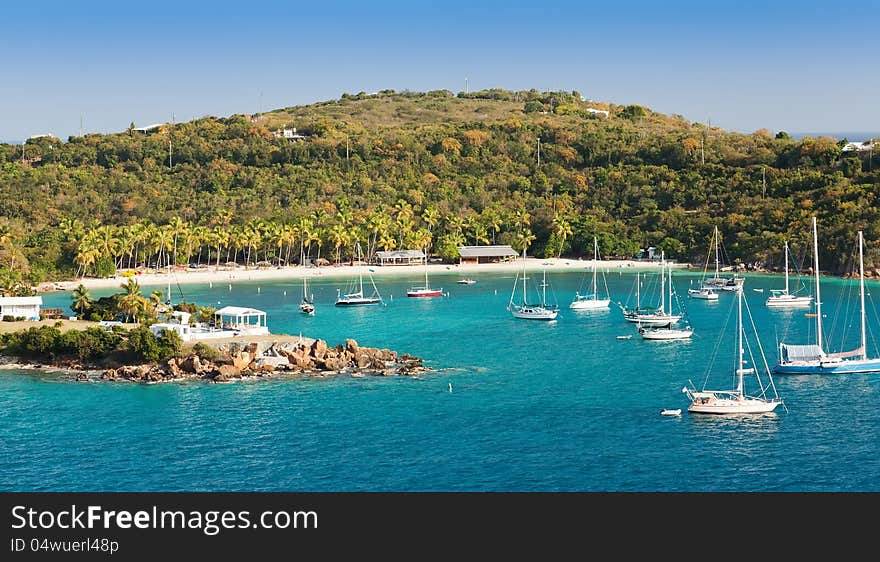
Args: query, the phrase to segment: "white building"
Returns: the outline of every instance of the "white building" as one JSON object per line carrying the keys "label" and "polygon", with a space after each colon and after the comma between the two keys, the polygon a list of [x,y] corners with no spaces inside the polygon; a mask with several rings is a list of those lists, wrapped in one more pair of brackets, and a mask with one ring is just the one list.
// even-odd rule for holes
{"label": "white building", "polygon": [[0,317],[10,316],[16,318],[24,318],[28,320],[40,320],[40,308],[42,304],[42,298],[39,296],[32,297],[0,297]]}
{"label": "white building", "polygon": [[297,133],[297,129],[295,128],[284,128],[280,130],[276,131],[272,133],[275,138],[281,138],[294,140],[307,138],[304,135]]}
{"label": "white building", "polygon": [[874,143],[871,141],[867,141],[863,142],[850,142],[843,146],[841,150],[844,152],[856,151],[857,152],[866,152],[872,150],[874,147]]}
{"label": "white building", "polygon": [[266,335],[270,333],[266,324],[266,313],[256,309],[232,306],[227,306],[215,312],[215,323],[213,327],[202,324],[190,324],[190,314],[182,311],[173,312],[170,319],[166,322],[151,324],[150,329],[151,333],[158,337],[165,331],[171,331],[177,333],[183,342],[227,338],[243,335]]}
{"label": "white building", "polygon": [[592,108],[588,108],[585,110],[589,113],[599,115],[603,115],[604,117],[608,117],[609,115],[609,111],[605,110],[601,110]]}

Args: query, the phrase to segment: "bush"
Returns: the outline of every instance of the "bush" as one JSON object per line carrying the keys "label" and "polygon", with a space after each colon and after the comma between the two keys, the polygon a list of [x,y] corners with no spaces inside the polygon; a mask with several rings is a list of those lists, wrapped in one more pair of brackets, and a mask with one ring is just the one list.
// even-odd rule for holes
{"label": "bush", "polygon": [[216,361],[220,356],[219,351],[212,347],[201,342],[199,342],[194,345],[192,349],[193,353],[201,359],[209,361]]}
{"label": "bush", "polygon": [[4,322],[11,322],[15,321],[15,317],[14,317],[11,315],[3,315],[2,320]]}
{"label": "bush", "polygon": [[140,359],[159,362],[166,361],[175,355],[180,349],[182,342],[179,335],[175,332],[169,331],[163,331],[162,335],[158,337],[154,336],[150,330],[146,326],[142,326],[130,331],[126,345],[126,350]]}

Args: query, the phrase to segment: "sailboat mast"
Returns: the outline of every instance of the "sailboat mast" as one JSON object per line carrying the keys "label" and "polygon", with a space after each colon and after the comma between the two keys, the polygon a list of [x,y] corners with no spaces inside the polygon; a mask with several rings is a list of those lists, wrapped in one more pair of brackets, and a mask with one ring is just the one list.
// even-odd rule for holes
{"label": "sailboat mast", "polygon": [[814,255],[814,263],[816,290],[816,307],[817,329],[817,344],[821,351],[822,349],[823,342],[822,339],[822,317],[820,291],[819,270],[817,226],[816,217],[813,217],[812,223],[813,229]]}
{"label": "sailboat mast", "polygon": [[673,314],[673,290],[672,281],[671,264],[668,268],[668,275],[669,307],[669,315]]}
{"label": "sailboat mast", "polygon": [[789,293],[789,270],[788,266],[789,264],[788,249],[788,245],[786,240],[784,244],[785,252],[785,294],[788,295]]}
{"label": "sailboat mast", "polygon": [[523,252],[523,306],[527,305],[527,299],[526,294],[527,296],[526,273],[526,250],[524,247]]}
{"label": "sailboat mast", "polygon": [[742,338],[743,334],[742,315],[742,291],[737,291],[738,308],[737,325],[738,329],[737,338],[737,392],[741,397],[743,393],[743,352],[744,354]]}
{"label": "sailboat mast", "polygon": [[863,256],[863,232],[859,230],[859,249],[860,271],[860,291],[861,311],[860,315],[861,333],[861,346],[862,358],[863,360],[867,359],[866,336],[865,307],[864,275]]}
{"label": "sailboat mast", "polygon": [[425,288],[427,289],[429,288],[428,279],[428,270],[427,253],[427,249],[425,249],[425,263],[424,261],[425,267]]}
{"label": "sailboat mast", "polygon": [[542,301],[541,305],[544,306],[546,305],[546,270],[543,271],[542,286]]}
{"label": "sailboat mast", "polygon": [[640,277],[638,272],[637,271],[636,288],[636,312],[638,312],[640,307]]}
{"label": "sailboat mast", "polygon": [[715,251],[715,279],[719,279],[719,235],[717,226],[714,227]]}
{"label": "sailboat mast", "polygon": [[[665,315],[665,254],[661,252],[661,300],[660,313]],[[670,307],[671,309],[671,302]]]}
{"label": "sailboat mast", "polygon": [[597,266],[598,252],[597,239],[598,238],[594,237],[594,247],[593,270],[593,292],[594,298],[598,298],[597,283]]}

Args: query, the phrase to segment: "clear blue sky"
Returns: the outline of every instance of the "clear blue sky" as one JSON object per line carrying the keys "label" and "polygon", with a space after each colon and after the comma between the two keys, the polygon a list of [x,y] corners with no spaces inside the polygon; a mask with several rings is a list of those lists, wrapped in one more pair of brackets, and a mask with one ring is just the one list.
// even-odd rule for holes
{"label": "clear blue sky", "polygon": [[625,104],[634,103],[746,133],[761,128],[792,131],[880,131],[880,0],[850,2],[721,0],[683,1],[423,1],[224,1],[200,2],[149,0],[4,2],[0,19],[3,70],[0,74],[0,139],[13,140],[48,132],[63,138],[78,132],[81,115],[86,132],[120,131],[132,121],[139,125],[211,115],[249,113],[268,109],[337,98],[344,92],[446,89],[463,92],[468,77],[471,90],[486,88],[578,90],[587,98]]}

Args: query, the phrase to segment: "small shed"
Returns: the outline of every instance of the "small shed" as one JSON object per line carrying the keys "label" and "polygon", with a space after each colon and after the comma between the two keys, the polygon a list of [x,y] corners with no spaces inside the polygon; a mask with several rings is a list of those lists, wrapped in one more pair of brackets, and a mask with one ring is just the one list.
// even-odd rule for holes
{"label": "small shed", "polygon": [[379,265],[416,265],[424,263],[425,257],[425,253],[420,250],[394,250],[392,251],[377,251],[376,255]]}
{"label": "small shed", "polygon": [[28,320],[40,320],[40,308],[42,304],[42,297],[38,296],[32,296],[30,297],[0,297],[0,317],[24,318]]}
{"label": "small shed", "polygon": [[458,248],[460,257],[460,264],[466,264],[494,263],[515,260],[518,254],[508,245],[487,245],[485,246],[461,246]]}

